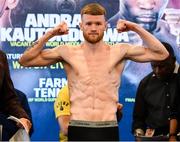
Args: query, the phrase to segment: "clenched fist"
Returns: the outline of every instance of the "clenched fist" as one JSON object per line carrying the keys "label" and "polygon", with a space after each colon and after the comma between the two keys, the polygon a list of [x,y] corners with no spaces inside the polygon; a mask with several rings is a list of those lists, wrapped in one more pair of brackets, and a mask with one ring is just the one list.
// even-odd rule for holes
{"label": "clenched fist", "polygon": [[64,22],[61,23],[52,29],[51,31],[53,35],[63,35],[68,34],[69,29],[68,28],[66,23]]}
{"label": "clenched fist", "polygon": [[124,20],[119,20],[117,23],[117,27],[116,28],[119,33],[131,30],[133,30],[133,27],[138,24],[128,21]]}

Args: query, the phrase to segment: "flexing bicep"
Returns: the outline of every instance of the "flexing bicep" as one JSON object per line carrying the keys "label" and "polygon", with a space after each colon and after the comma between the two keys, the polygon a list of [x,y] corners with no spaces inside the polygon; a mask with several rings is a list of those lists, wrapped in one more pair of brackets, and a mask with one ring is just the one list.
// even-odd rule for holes
{"label": "flexing bicep", "polygon": [[[39,55],[32,59],[25,62],[26,63],[22,65],[25,66],[47,66],[58,62],[62,60],[61,54],[61,50],[60,47],[55,47],[57,48],[49,49],[45,49],[41,51]],[[21,63],[21,60],[20,61]]]}
{"label": "flexing bicep", "polygon": [[150,49],[143,46],[141,46],[135,45],[137,46],[131,45],[127,45],[127,47],[126,58],[130,59],[134,61],[143,62],[153,61],[156,60],[160,60],[162,59],[160,54],[157,52],[150,50]]}

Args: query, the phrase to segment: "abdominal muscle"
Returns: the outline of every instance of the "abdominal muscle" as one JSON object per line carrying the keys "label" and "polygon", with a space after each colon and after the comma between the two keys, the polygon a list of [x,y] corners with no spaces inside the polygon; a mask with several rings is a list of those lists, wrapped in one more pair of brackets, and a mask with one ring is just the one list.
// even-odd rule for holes
{"label": "abdominal muscle", "polygon": [[79,77],[73,81],[71,80],[69,83],[70,94],[71,108],[71,120],[93,121],[116,121],[116,116],[118,97],[119,77],[110,75],[107,75],[107,74],[103,76],[99,74],[94,74],[92,78],[88,75],[83,76]]}
{"label": "abdominal muscle", "polygon": [[116,109],[111,105],[109,105],[110,107],[105,106],[105,108],[98,109],[98,108],[87,107],[83,107],[83,101],[81,104],[81,107],[75,106],[73,106],[71,110],[72,114],[71,116],[71,120],[75,120],[90,121],[116,121],[116,117],[115,113]]}

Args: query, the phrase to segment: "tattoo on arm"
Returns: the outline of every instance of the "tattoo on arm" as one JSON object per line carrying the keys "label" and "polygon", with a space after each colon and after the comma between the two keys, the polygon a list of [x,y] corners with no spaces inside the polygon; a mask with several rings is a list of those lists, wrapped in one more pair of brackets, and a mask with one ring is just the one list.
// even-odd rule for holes
{"label": "tattoo on arm", "polygon": [[35,48],[33,47],[39,43],[40,42],[36,41],[32,43],[31,47],[29,47],[25,50],[27,51],[31,49],[31,48]]}

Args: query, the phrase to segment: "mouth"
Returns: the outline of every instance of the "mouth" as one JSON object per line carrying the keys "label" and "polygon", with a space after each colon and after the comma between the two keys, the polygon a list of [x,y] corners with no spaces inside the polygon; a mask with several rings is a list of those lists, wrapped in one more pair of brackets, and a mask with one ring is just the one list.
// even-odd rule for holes
{"label": "mouth", "polygon": [[148,14],[143,14],[135,18],[139,21],[144,22],[156,22],[156,17],[152,15]]}
{"label": "mouth", "polygon": [[87,35],[91,36],[98,36],[100,34],[96,33],[91,33]]}

